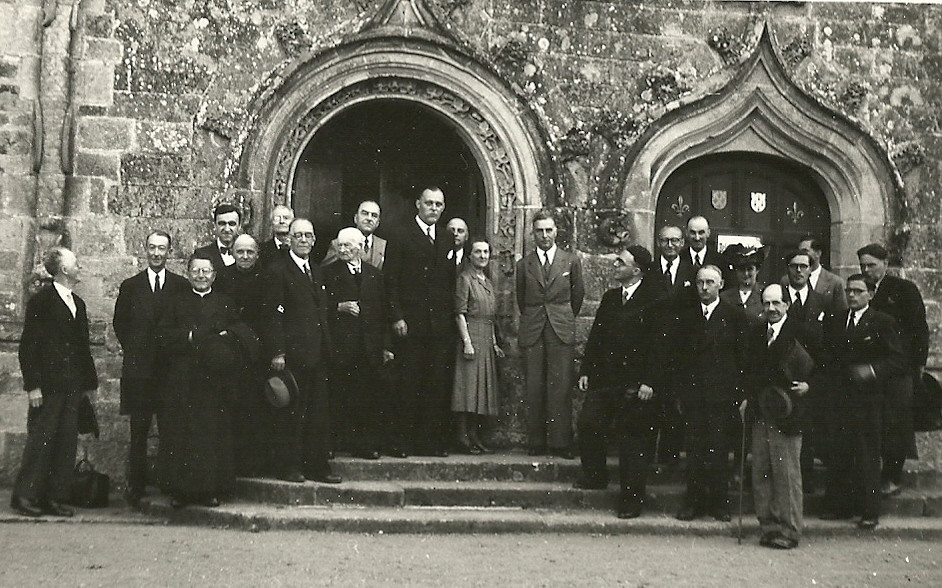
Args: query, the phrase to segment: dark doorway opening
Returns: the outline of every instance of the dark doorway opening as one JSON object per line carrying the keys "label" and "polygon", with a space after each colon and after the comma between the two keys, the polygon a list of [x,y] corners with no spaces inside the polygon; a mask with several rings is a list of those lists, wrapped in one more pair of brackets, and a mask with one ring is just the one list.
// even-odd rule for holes
{"label": "dark doorway opening", "polygon": [[381,225],[376,233],[382,237],[385,230],[413,217],[416,211],[414,203],[424,186],[439,186],[446,196],[446,207],[441,224],[454,217],[464,218],[473,234],[486,228],[486,201],[483,176],[471,151],[454,126],[438,113],[417,103],[399,100],[376,100],[348,108],[329,121],[315,134],[302,153],[295,172],[291,200],[296,216],[311,218],[319,237],[314,253],[315,259],[321,259],[339,229],[351,225],[357,205],[367,199],[379,201],[382,210]]}
{"label": "dark doorway opening", "polygon": [[830,213],[824,193],[810,170],[803,166],[784,159],[757,153],[733,152],[705,156],[682,165],[668,178],[660,192],[656,214],[656,225],[658,229],[666,224],[674,224],[683,228],[690,216],[701,215],[707,218],[711,227],[711,246],[715,247],[740,237],[744,239],[756,238],[769,248],[766,261],[760,271],[758,280],[766,284],[777,282],[785,272],[784,256],[799,243],[803,235],[809,234],[818,238],[823,248],[822,265],[829,267],[830,239]]}

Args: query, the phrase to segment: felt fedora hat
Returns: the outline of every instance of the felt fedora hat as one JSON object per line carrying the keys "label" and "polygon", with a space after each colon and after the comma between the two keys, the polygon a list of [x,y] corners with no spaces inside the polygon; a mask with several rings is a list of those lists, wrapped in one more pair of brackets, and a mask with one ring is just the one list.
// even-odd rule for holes
{"label": "felt fedora hat", "polygon": [[276,408],[283,408],[289,405],[299,394],[299,389],[295,379],[289,369],[286,368],[280,371],[270,370],[266,378],[265,387],[265,395],[271,405]]}

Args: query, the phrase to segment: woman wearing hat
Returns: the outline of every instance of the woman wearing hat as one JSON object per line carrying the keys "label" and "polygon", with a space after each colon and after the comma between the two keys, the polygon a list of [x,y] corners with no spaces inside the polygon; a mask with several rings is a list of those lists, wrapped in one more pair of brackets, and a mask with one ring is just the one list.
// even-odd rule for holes
{"label": "woman wearing hat", "polygon": [[720,296],[725,302],[742,308],[747,315],[749,326],[758,324],[762,321],[763,306],[761,300],[762,285],[757,282],[758,271],[766,257],[766,247],[755,249],[736,243],[728,246],[724,252],[729,265],[734,271],[737,281],[737,287],[728,289],[721,292]]}

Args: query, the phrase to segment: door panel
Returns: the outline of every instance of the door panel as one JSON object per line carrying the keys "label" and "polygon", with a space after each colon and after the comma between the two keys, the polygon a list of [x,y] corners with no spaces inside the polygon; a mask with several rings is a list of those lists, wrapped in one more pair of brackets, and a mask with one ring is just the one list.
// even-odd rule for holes
{"label": "door panel", "polygon": [[757,237],[769,248],[767,259],[760,271],[759,280],[767,284],[780,278],[785,270],[784,255],[798,244],[802,236],[809,233],[820,239],[824,250],[822,263],[827,266],[830,247],[830,216],[824,194],[808,170],[798,165],[775,157],[746,153],[729,153],[707,156],[685,164],[669,177],[660,193],[656,214],[656,228],[671,223],[683,227],[690,216],[701,215],[710,221],[712,246],[738,235]]}

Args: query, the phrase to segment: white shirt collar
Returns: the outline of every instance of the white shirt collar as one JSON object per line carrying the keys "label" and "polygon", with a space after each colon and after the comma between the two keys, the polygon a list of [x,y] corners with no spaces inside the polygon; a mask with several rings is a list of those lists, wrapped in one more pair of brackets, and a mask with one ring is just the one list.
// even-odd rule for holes
{"label": "white shirt collar", "polygon": [[291,250],[289,250],[289,256],[302,272],[304,272],[306,264],[309,268],[309,259],[303,259],[299,257]]}
{"label": "white shirt collar", "polygon": [[771,323],[767,325],[773,330],[772,341],[778,338],[780,332],[787,319],[787,313],[781,320],[773,324]]}
{"label": "white shirt collar", "polygon": [[634,292],[639,288],[643,280],[643,279],[631,285],[627,286],[622,286],[622,300],[629,299],[633,296]]}
{"label": "white shirt collar", "polygon": [[809,285],[811,289],[815,289],[822,272],[822,266],[819,265],[817,269],[813,270],[810,274],[809,279]]}
{"label": "white shirt collar", "polygon": [[196,294],[202,298],[203,298],[208,295],[212,292],[212,288],[210,288],[210,289],[204,292],[199,292],[194,289],[192,290],[194,294]]}
{"label": "white shirt collar", "polygon": [[855,325],[859,323],[861,319],[863,314],[869,309],[869,304],[858,311],[852,311],[854,315],[854,321]]}
{"label": "white shirt collar", "polygon": [[421,231],[426,234],[431,236],[433,240],[436,238],[436,232],[434,224],[430,225],[425,223],[417,214],[414,218]]}
{"label": "white shirt collar", "polygon": [[554,260],[557,249],[557,245],[554,243],[550,249],[545,251],[539,248],[537,250],[541,264],[542,265],[547,258],[551,265]]}
{"label": "white shirt collar", "polygon": [[166,269],[162,268],[159,272],[154,272],[149,266],[147,269],[148,279],[151,287],[153,290],[154,283],[154,279],[159,276],[161,285],[165,285],[166,281]]}
{"label": "white shirt collar", "polygon": [[689,249],[692,263],[697,263],[697,258],[699,257],[701,265],[705,264],[705,259],[708,249],[709,248],[705,246],[700,252],[696,252],[691,248]]}
{"label": "white shirt collar", "polygon": [[707,318],[711,317],[714,311],[719,303],[719,297],[711,303],[705,306],[702,302],[700,303],[701,309],[701,313],[706,314]]}
{"label": "white shirt collar", "polygon": [[73,290],[65,286],[56,281],[52,281],[53,285],[59,294],[64,300],[68,300],[72,295]]}
{"label": "white shirt collar", "polygon": [[362,267],[362,261],[358,258],[350,262],[346,262],[347,266],[351,273],[351,274],[360,272]]}
{"label": "white shirt collar", "polygon": [[747,291],[737,290],[742,304],[745,305],[748,300],[753,292],[753,288]]}
{"label": "white shirt collar", "polygon": [[803,304],[807,302],[808,296],[809,288],[807,284],[801,289],[796,289],[789,284],[788,288],[790,296],[791,301],[795,302],[797,293],[801,295],[801,299]]}

